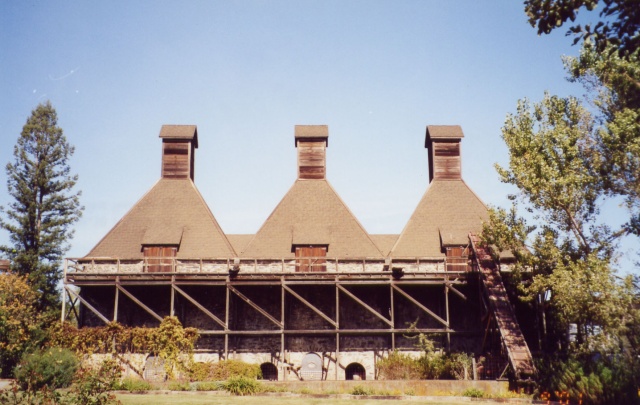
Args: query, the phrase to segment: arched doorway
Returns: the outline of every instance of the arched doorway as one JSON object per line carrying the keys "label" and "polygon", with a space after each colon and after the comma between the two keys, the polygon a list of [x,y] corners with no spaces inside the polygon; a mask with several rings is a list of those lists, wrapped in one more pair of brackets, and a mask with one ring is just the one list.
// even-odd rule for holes
{"label": "arched doorway", "polygon": [[260,367],[262,375],[262,379],[264,380],[273,381],[277,381],[278,379],[278,372],[277,368],[274,364],[269,362],[265,362],[260,365]]}
{"label": "arched doorway", "polygon": [[309,353],[303,358],[300,373],[300,377],[304,380],[322,380],[323,374],[323,365],[321,357],[315,353]]}
{"label": "arched doorway", "polygon": [[364,368],[361,364],[357,363],[351,363],[346,367],[345,372],[346,376],[346,380],[366,380],[366,372]]}

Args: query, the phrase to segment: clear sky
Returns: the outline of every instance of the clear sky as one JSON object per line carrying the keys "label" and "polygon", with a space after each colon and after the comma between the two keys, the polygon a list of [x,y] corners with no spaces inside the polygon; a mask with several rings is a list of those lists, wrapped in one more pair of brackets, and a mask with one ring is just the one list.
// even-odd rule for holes
{"label": "clear sky", "polygon": [[[507,113],[514,112],[518,98],[541,99],[545,90],[562,96],[583,94],[580,86],[566,82],[561,57],[578,53],[562,30],[541,38],[528,24],[521,0],[448,1],[249,1],[240,1],[2,1],[0,5],[0,164],[12,161],[12,149],[31,110],[48,98],[58,112],[59,124],[76,150],[71,165],[79,180],[85,212],[77,226],[69,257],[84,256],[159,178],[161,142],[158,136],[162,124],[194,124],[198,126],[199,148],[196,152],[195,182],[225,233],[255,233],[295,180],[296,162],[293,134],[295,124],[325,124],[329,126],[328,179],[369,233],[400,233],[428,186],[428,162],[424,141],[426,124],[461,124],[465,135],[462,145],[463,178],[486,204],[507,206],[506,195],[514,190],[500,183],[492,164],[507,164],[507,152],[499,134]],[[0,171],[0,205],[8,204],[5,170]],[[6,234],[0,233],[0,244],[9,240]]]}

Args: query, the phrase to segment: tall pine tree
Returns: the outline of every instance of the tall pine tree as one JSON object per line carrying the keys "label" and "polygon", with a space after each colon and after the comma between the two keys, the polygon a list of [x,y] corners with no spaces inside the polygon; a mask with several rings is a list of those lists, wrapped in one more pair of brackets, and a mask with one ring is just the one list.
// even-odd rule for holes
{"label": "tall pine tree", "polygon": [[61,276],[61,263],[64,255],[69,249],[69,241],[73,235],[71,227],[80,217],[83,209],[79,201],[80,192],[73,189],[79,177],[70,174],[69,160],[75,150],[68,142],[57,122],[57,113],[48,100],[34,109],[28,119],[14,148],[14,162],[6,165],[8,194],[15,200],[5,208],[1,208],[0,227],[9,231],[11,246],[0,246],[0,250],[11,260],[13,272],[27,277],[33,289],[39,294],[38,309],[42,311],[48,311],[56,309],[60,301],[57,289]]}

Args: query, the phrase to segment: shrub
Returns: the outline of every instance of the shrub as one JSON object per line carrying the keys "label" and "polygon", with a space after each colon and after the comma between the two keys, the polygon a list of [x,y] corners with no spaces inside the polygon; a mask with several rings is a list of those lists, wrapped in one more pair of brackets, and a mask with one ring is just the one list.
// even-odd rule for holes
{"label": "shrub", "polygon": [[153,389],[150,383],[144,380],[136,378],[124,378],[118,385],[118,389],[127,391],[132,392],[143,392],[148,391]]}
{"label": "shrub", "polygon": [[386,357],[378,361],[377,365],[380,379],[388,380],[415,380],[424,378],[424,371],[419,361],[413,358],[407,354],[401,353],[397,351],[393,351]]}
{"label": "shrub", "polygon": [[464,380],[471,379],[473,375],[473,357],[465,353],[453,353],[446,356],[447,363],[446,370],[446,374],[450,377],[457,380]]}
{"label": "shrub", "polygon": [[224,384],[224,389],[230,393],[234,395],[238,395],[242,396],[247,395],[252,395],[261,391],[261,383],[254,379],[249,378],[242,376],[237,377],[232,377],[227,380]]}
{"label": "shrub", "polygon": [[223,360],[215,363],[193,363],[190,368],[189,375],[191,381],[222,381],[234,377],[245,377],[251,379],[257,379],[262,377],[260,366],[256,364],[251,364],[236,360]]}
{"label": "shrub", "polygon": [[52,390],[67,387],[72,383],[79,363],[74,353],[67,349],[55,348],[38,351],[24,355],[21,361],[15,370],[15,377],[20,388],[26,391],[38,391],[44,388]]}
{"label": "shrub", "polygon": [[201,382],[196,385],[196,390],[199,391],[217,391],[224,390],[224,384],[220,382]]}
{"label": "shrub", "polygon": [[483,390],[475,388],[468,388],[461,394],[464,396],[474,398],[483,398],[485,395]]}
{"label": "shrub", "polygon": [[212,367],[212,363],[197,362],[193,362],[189,367],[188,374],[190,381],[205,381],[210,379],[209,377]]}
{"label": "shrub", "polygon": [[168,385],[168,389],[172,391],[191,391],[191,387],[189,383],[188,382],[180,381],[173,381]]}
{"label": "shrub", "polygon": [[37,309],[38,295],[30,286],[26,278],[12,273],[1,273],[0,279],[0,377],[10,377],[11,373],[22,357],[31,348],[38,347],[42,336],[43,317]]}
{"label": "shrub", "polygon": [[112,359],[105,359],[98,368],[80,368],[77,374],[75,383],[70,393],[74,403],[92,405],[102,405],[118,403],[115,396],[109,392],[116,388],[122,373],[122,369],[116,360]]}
{"label": "shrub", "polygon": [[375,391],[373,389],[367,388],[359,385],[355,385],[357,386],[354,386],[350,393],[352,394],[350,395],[359,395],[357,396],[364,395],[374,395]]}

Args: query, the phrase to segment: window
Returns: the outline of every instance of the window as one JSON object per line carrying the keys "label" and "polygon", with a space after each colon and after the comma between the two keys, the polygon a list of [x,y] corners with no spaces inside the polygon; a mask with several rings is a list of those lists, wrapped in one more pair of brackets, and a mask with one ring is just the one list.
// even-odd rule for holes
{"label": "window", "polygon": [[174,268],[174,258],[176,257],[177,247],[150,246],[146,247],[143,247],[144,257],[145,272],[172,272]]}
{"label": "window", "polygon": [[296,272],[326,272],[326,260],[327,246],[315,246],[295,246],[296,266]]}

